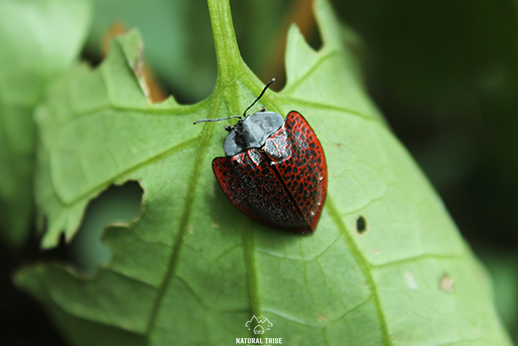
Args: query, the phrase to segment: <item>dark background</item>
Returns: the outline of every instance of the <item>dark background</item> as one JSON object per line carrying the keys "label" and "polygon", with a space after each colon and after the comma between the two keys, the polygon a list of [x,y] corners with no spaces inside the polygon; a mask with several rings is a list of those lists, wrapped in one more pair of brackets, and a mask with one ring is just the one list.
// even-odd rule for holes
{"label": "dark background", "polygon": [[[335,0],[333,4],[339,15],[362,39],[350,49],[363,63],[366,87],[393,130],[421,167],[441,196],[462,234],[491,273],[494,281],[497,308],[514,341],[518,341],[518,99],[517,2],[504,0],[422,0]],[[203,0],[180,1],[166,0],[140,1],[113,0],[97,2],[91,35],[82,57],[95,65],[100,62],[102,34],[114,20],[121,20],[129,27],[137,27],[144,37],[146,57],[165,90],[173,95],[182,103],[193,103],[209,96],[215,81],[216,67],[207,6]],[[280,91],[283,84],[283,58],[286,29],[295,20],[312,46],[318,48],[321,44],[308,0],[293,1],[277,0],[242,1],[231,0],[238,42],[244,58],[254,72],[265,82],[275,76],[279,80],[273,88]],[[19,265],[37,259],[59,258],[80,263],[75,250],[63,245],[58,249],[42,254],[35,239],[20,254],[12,255],[3,247],[0,252],[0,296],[2,335],[6,345],[60,345],[64,343],[50,325],[41,309],[27,296],[12,287],[9,276]],[[115,198],[127,201],[130,195],[138,211],[141,191],[131,184],[121,189],[112,189],[92,203],[85,219],[98,217],[99,205]],[[132,217],[113,210],[98,227],[98,235],[103,223]],[[107,258],[100,255],[89,264],[93,267]],[[179,24],[172,27],[171,20]]]}

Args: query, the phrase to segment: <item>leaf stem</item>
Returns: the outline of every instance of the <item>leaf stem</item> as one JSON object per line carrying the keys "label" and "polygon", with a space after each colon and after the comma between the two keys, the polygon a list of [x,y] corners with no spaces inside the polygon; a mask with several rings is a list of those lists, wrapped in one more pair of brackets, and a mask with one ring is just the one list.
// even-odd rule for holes
{"label": "leaf stem", "polygon": [[208,4],[212,28],[217,59],[218,79],[233,79],[230,77],[240,70],[235,65],[240,64],[244,64],[239,51],[233,25],[229,0],[207,0]]}

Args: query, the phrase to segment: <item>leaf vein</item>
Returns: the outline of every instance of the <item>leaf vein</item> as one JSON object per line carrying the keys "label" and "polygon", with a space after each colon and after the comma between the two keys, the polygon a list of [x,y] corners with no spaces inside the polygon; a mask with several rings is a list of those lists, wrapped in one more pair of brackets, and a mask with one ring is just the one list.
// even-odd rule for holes
{"label": "leaf vein", "polygon": [[329,193],[328,194],[326,202],[327,209],[332,219],[344,236],[345,241],[359,265],[359,266],[363,273],[369,287],[374,304],[377,313],[381,331],[385,345],[392,345],[389,335],[387,323],[381,307],[381,303],[377,291],[374,280],[370,272],[371,266],[353,240],[346,226],[341,218],[340,214]]}
{"label": "leaf vein", "polygon": [[286,88],[282,91],[285,93],[293,93],[305,80],[309,78],[310,75],[314,73],[316,69],[318,69],[322,63],[331,58],[335,55],[339,55],[341,51],[337,50],[333,50],[324,55],[302,76],[292,83],[286,86]]}
{"label": "leaf vein", "polygon": [[158,291],[157,296],[152,308],[145,334],[150,342],[150,336],[155,327],[162,301],[165,297],[167,289],[175,272],[181,246],[183,242],[184,236],[187,229],[187,224],[193,208],[194,194],[200,174],[201,166],[204,161],[203,159],[208,151],[207,149],[211,135],[212,126],[205,126],[202,131],[201,137],[202,141],[199,146],[197,157],[199,158],[194,165],[192,176],[190,180],[181,220],[178,232],[174,241],[172,251],[164,277]]}
{"label": "leaf vein", "polygon": [[[63,205],[70,206],[75,204],[87,197],[99,191],[123,177],[131,172],[143,167],[147,165],[158,161],[168,156],[180,151],[188,148],[195,144],[198,140],[198,138],[194,137],[176,145],[143,161],[136,164],[126,169],[101,183],[98,184],[87,191],[81,194],[72,200],[67,202],[62,200],[58,193],[57,195]],[[55,186],[53,190],[56,190]]]}

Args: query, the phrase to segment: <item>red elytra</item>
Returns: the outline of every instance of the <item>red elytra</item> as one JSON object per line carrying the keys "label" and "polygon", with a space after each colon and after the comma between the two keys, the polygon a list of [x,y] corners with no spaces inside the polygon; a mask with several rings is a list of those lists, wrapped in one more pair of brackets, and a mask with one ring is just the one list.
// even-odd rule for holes
{"label": "red elytra", "polygon": [[313,232],[319,220],[326,196],[327,188],[327,169],[324,152],[316,135],[304,117],[296,111],[292,111],[288,115],[285,122],[278,130],[268,137],[261,148],[253,148],[229,157],[219,157],[214,159],[212,164],[214,173],[225,194],[235,207],[254,220],[270,227],[290,232],[303,233]]}

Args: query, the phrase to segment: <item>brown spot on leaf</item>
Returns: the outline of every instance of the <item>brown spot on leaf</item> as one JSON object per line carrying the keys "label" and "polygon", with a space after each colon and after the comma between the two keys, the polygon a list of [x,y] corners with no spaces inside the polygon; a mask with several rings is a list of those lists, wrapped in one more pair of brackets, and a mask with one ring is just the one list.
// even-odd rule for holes
{"label": "brown spot on leaf", "polygon": [[447,292],[454,293],[454,282],[452,278],[445,274],[441,279],[440,282],[440,288],[445,291]]}
{"label": "brown spot on leaf", "polygon": [[322,313],[318,316],[317,321],[320,322],[327,320],[327,318],[325,314],[326,313]]}
{"label": "brown spot on leaf", "polygon": [[127,29],[124,23],[120,21],[115,21],[104,33],[102,43],[102,56],[105,57],[107,56],[111,42],[116,36],[122,35],[127,32]]}

